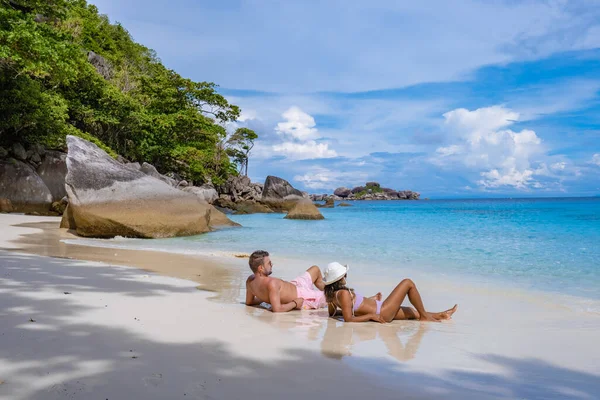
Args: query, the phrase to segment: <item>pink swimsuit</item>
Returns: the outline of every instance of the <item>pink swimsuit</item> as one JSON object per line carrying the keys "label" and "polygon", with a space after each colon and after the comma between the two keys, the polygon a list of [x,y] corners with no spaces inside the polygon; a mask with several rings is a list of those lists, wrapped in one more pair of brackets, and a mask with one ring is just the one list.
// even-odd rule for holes
{"label": "pink swimsuit", "polygon": [[[362,304],[364,300],[364,296],[360,294],[356,293],[354,293],[354,301],[352,311],[353,316],[354,314],[354,310],[359,308],[361,304]],[[380,316],[380,313],[383,301],[379,300],[376,300],[376,314]],[[337,297],[337,291],[336,293],[336,299]],[[352,292],[350,292],[351,294],[352,296]],[[339,299],[338,302],[339,304]]]}
{"label": "pink swimsuit", "polygon": [[[365,297],[360,294],[356,293],[355,294],[355,295],[353,311],[354,313],[354,309],[358,309],[362,303]],[[376,300],[376,314],[379,315],[381,310],[381,308],[383,301],[379,300]]]}

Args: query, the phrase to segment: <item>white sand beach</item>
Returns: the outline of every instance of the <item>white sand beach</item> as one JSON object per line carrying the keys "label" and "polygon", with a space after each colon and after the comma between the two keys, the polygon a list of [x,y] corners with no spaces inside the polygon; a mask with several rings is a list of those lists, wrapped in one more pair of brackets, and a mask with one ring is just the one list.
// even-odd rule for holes
{"label": "white sand beach", "polygon": [[[599,315],[574,307],[563,298],[502,288],[478,288],[445,279],[417,282],[429,309],[442,309],[459,302],[460,308],[453,320],[435,325],[403,320],[380,326],[374,323],[346,324],[327,318],[325,311],[296,311],[282,315],[241,304],[243,278],[248,272],[246,259],[194,258],[171,268],[163,261],[183,256],[145,252],[118,251],[62,244],[55,238],[36,248],[38,253],[79,259],[60,258],[35,255],[30,238],[44,231],[30,225],[48,222],[58,225],[58,218],[0,214],[0,248],[0,269],[0,399],[155,399],[178,398],[227,399],[283,398],[290,399],[318,398],[489,399],[597,399],[600,392]],[[309,266],[278,261],[277,275],[289,279]],[[371,278],[360,289],[388,292],[395,283]]]}

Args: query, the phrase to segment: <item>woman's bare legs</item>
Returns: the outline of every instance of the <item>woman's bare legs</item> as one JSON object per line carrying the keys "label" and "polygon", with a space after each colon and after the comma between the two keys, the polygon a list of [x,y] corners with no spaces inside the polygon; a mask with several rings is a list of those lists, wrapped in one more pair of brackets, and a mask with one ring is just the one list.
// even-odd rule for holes
{"label": "woman's bare legs", "polygon": [[[420,315],[416,309],[409,307],[402,306],[395,315],[394,320],[419,319]],[[431,316],[437,320],[442,320],[451,319],[451,316],[455,313],[457,309],[457,304],[454,307],[443,312],[432,313],[428,312]]]}
{"label": "woman's bare legs", "polygon": [[[396,319],[417,319],[423,321],[438,321],[442,319],[449,319],[456,310],[457,306],[451,309],[441,313],[430,313],[425,310],[421,297],[413,281],[409,279],[403,279],[382,304],[381,315],[387,322]],[[407,294],[411,303],[416,309],[401,306]]]}

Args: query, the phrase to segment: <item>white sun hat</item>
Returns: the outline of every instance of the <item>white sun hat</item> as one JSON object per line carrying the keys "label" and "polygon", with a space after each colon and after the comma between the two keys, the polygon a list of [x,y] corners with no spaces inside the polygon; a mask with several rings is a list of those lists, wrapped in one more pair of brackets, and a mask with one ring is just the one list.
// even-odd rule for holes
{"label": "white sun hat", "polygon": [[323,280],[325,285],[328,285],[340,280],[344,277],[349,269],[349,265],[343,265],[337,262],[330,262],[327,266],[324,273]]}

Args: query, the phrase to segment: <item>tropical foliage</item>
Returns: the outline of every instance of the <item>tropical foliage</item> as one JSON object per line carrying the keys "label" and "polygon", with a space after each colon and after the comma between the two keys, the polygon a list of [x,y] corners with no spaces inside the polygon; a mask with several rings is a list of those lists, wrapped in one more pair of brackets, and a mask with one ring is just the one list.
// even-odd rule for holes
{"label": "tropical foliage", "polygon": [[247,171],[248,154],[257,135],[246,127],[229,134],[225,127],[239,117],[241,110],[218,93],[215,83],[192,81],[165,67],[153,50],[135,42],[125,28],[118,23],[113,24],[92,5],[83,0],[0,0],[0,145],[9,145],[14,142],[41,143],[54,148],[63,148],[67,134],[77,135],[93,141],[114,155],[119,154],[130,160],[153,163],[161,172],[172,171],[196,182],[211,179],[217,184],[242,170]]}

